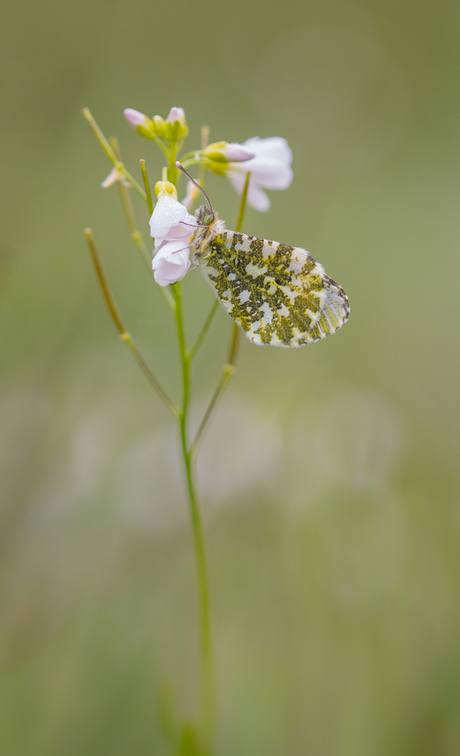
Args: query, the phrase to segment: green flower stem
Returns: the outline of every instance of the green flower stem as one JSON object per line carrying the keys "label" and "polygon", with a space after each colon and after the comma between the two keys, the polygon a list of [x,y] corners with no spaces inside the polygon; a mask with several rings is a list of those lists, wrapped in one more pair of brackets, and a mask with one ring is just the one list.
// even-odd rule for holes
{"label": "green flower stem", "polygon": [[188,152],[181,159],[181,163],[184,164],[184,161],[194,158],[197,155],[201,155],[208,145],[209,141],[209,126],[205,125],[202,125],[201,130],[201,149]]}
{"label": "green flower stem", "polygon": [[[213,396],[202,420],[199,426],[194,439],[190,448],[190,452],[193,457],[196,453],[202,436],[208,422],[231,377],[234,372],[237,358],[240,338],[240,330],[236,323],[233,324],[228,360],[223,368],[221,377]],[[238,218],[235,231],[241,232],[247,201],[247,196],[250,177],[250,173],[248,171],[241,199]],[[212,309],[205,323],[204,328],[208,329],[218,307]],[[201,333],[198,339],[198,347],[201,343]],[[196,344],[193,351],[196,352]]]}
{"label": "green flower stem", "polygon": [[195,356],[205,337],[213,320],[219,306],[219,301],[220,300],[216,299],[208,315],[199,335],[198,336],[194,345],[190,351],[189,356],[191,362]]}
{"label": "green flower stem", "polygon": [[[216,299],[206,319],[194,345],[190,351],[189,356],[191,362],[193,360],[207,333],[217,311],[219,306],[218,300]],[[209,140],[209,128],[207,125],[203,125],[201,129],[201,145],[202,149],[205,149]],[[204,164],[201,164],[199,170],[199,175],[197,181],[198,185],[204,188],[207,168]]]}
{"label": "green flower stem", "polygon": [[239,328],[234,324],[232,331],[228,360],[224,366],[221,377],[192,443],[190,450],[190,454],[193,458],[196,455],[201,438],[208,422],[214,410],[226,387],[231,376],[234,372],[238,351],[240,335]]}
{"label": "green flower stem", "polygon": [[113,298],[102,264],[92,232],[88,227],[85,232],[89,249],[95,268],[99,284],[106,304],[113,321],[120,335],[121,340],[125,343],[147,379],[168,409],[177,417],[180,413],[179,408],[174,404],[159,383],[136,348],[129,333],[126,329],[120,314]]}
{"label": "green flower stem", "polygon": [[169,152],[168,161],[168,179],[177,189],[179,176],[178,170],[175,164],[176,163],[177,155],[179,151],[178,147],[178,143],[172,144]]}
{"label": "green flower stem", "polygon": [[199,161],[199,157],[197,158],[196,156],[201,156],[206,146],[206,145],[199,150],[197,150],[191,151],[182,156],[180,161],[184,166],[184,162],[190,160],[197,159],[195,160]]}
{"label": "green flower stem", "polygon": [[189,501],[193,533],[197,575],[201,656],[201,715],[204,739],[207,751],[211,748],[214,726],[214,676],[209,587],[203,522],[195,484],[192,454],[188,447],[188,414],[190,398],[190,355],[187,351],[182,306],[181,285],[179,282],[171,286],[175,302],[175,314],[182,369],[183,389],[182,406],[178,416],[181,450],[183,458],[187,493]]}
{"label": "green flower stem", "polygon": [[246,174],[246,178],[241,198],[239,213],[235,229],[236,232],[241,232],[243,224],[245,212],[247,204],[247,197],[250,178],[251,174],[250,171]]}
{"label": "green flower stem", "polygon": [[146,170],[145,161],[146,160],[142,159],[140,161],[144,185],[146,194],[146,198],[149,214],[151,216],[154,208],[147,174]]}
{"label": "green flower stem", "polygon": [[183,167],[187,168],[193,165],[201,165],[205,164],[203,160],[200,158],[191,157],[193,158],[185,158],[181,159],[181,164],[182,162]]}
{"label": "green flower stem", "polygon": [[210,132],[209,126],[208,126],[204,124],[201,128],[201,149],[204,150],[208,146],[209,140],[209,130]]}
{"label": "green flower stem", "polygon": [[[137,226],[129,192],[126,186],[121,181],[117,181],[122,205],[130,232],[130,236],[140,253],[149,270],[151,269],[151,262],[149,254],[142,235]],[[110,137],[109,142],[120,163],[121,161],[121,156],[118,141],[115,137]]]}
{"label": "green flower stem", "polygon": [[93,117],[88,108],[83,108],[82,113],[83,115],[88,122],[96,138],[104,151],[114,165],[120,172],[128,182],[137,192],[141,196],[144,201],[146,201],[146,194],[142,188],[126,169],[123,164],[123,163],[118,160],[116,155],[108,141]]}
{"label": "green flower stem", "polygon": [[159,147],[162,151],[167,159],[169,155],[169,151],[167,147],[161,139],[154,135],[153,138],[154,141]]}

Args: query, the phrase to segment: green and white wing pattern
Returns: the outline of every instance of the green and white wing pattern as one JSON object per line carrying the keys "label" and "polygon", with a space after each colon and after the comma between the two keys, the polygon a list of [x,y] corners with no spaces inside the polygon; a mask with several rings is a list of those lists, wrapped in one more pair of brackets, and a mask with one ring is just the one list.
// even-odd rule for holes
{"label": "green and white wing pattern", "polygon": [[325,274],[323,267],[318,263],[303,249],[223,229],[210,243],[204,259],[205,272],[224,307],[253,343],[282,346],[300,346],[323,338],[339,329],[348,320],[349,310],[348,298],[342,288]]}

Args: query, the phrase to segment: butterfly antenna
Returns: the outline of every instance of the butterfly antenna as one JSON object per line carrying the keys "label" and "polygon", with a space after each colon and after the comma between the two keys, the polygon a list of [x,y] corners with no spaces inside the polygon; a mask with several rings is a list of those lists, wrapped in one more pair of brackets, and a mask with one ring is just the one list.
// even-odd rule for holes
{"label": "butterfly antenna", "polygon": [[215,215],[213,210],[208,196],[205,191],[190,175],[185,169],[179,161],[176,161],[175,166],[185,174],[188,178],[203,195],[212,214]]}

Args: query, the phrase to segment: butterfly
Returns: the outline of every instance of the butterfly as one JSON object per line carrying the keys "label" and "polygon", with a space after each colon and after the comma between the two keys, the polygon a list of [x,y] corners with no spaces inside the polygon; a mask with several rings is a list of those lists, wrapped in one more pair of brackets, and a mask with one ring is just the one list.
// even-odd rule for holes
{"label": "butterfly", "polygon": [[297,347],[323,338],[335,332],[347,321],[350,309],[347,296],[341,287],[325,274],[324,268],[303,249],[229,230],[210,206],[201,205],[195,212],[197,227],[192,240],[193,264],[203,263],[205,273],[223,306],[252,342],[257,344],[290,347]]}

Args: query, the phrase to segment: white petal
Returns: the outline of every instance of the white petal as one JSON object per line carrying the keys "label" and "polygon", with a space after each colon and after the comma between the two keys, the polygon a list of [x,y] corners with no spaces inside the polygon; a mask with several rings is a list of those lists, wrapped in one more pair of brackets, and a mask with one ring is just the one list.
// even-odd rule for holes
{"label": "white petal", "polygon": [[185,243],[183,239],[171,241],[170,240],[163,242],[160,246],[155,245],[154,253],[155,255],[152,262],[152,267],[155,260],[164,259],[174,262],[178,265],[178,260],[177,255],[182,256],[187,256],[189,253],[189,245]]}
{"label": "white petal", "polygon": [[229,170],[226,175],[227,175],[238,194],[241,194],[243,190],[246,178],[246,174],[242,172],[235,170]]}
{"label": "white petal", "polygon": [[292,151],[286,139],[279,137],[271,137],[262,139],[259,137],[254,137],[245,141],[243,144],[251,150],[255,152],[256,157],[269,157],[280,160],[285,163],[290,165],[292,162]]}
{"label": "white petal", "polygon": [[264,191],[260,187],[257,183],[250,180],[248,190],[247,201],[250,206],[257,210],[261,212],[265,212],[269,210],[271,205],[270,199]]}
{"label": "white petal", "polygon": [[[255,209],[262,212],[265,212],[269,210],[271,204],[269,198],[251,176],[249,183],[247,199],[248,204]],[[233,171],[229,171],[227,175],[236,190],[238,194],[242,194],[246,178],[245,174]]]}
{"label": "white petal", "polygon": [[165,239],[172,238],[186,238],[192,234],[197,224],[195,218],[187,212],[186,207],[170,196],[163,196],[156,204],[152,215],[150,219],[150,226],[151,236],[155,238]]}
{"label": "white petal", "polygon": [[159,285],[164,286],[174,283],[183,279],[189,269],[191,264],[189,258],[189,247],[185,246],[183,241],[177,241],[173,242],[165,242],[157,252],[152,262],[152,268],[155,280]]}
{"label": "white petal", "polygon": [[232,162],[229,166],[230,172],[238,172],[244,175],[250,171],[252,179],[261,187],[268,189],[285,189],[292,183],[293,173],[291,166],[292,158],[292,152],[286,140],[280,137],[272,137],[264,139],[254,137],[248,140],[243,144],[255,153],[255,157],[242,163]]}
{"label": "white petal", "polygon": [[280,160],[266,157],[261,157],[248,161],[240,166],[246,171],[251,171],[251,175],[258,184],[268,189],[285,189],[291,184],[293,177],[293,172],[291,166]]}

